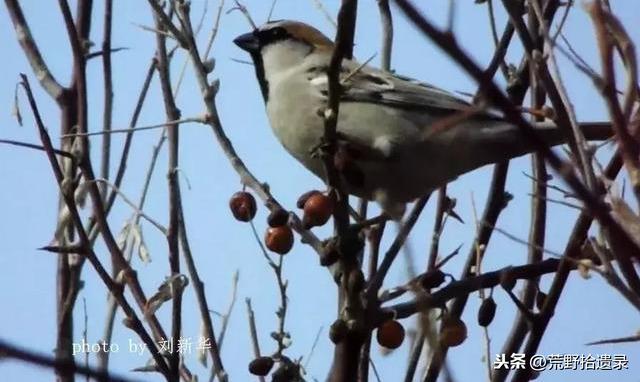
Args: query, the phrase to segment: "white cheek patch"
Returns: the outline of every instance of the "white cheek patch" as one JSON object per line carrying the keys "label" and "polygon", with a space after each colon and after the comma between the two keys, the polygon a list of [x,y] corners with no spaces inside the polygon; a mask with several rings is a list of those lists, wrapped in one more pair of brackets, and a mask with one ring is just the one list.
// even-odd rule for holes
{"label": "white cheek patch", "polygon": [[290,70],[295,69],[303,60],[309,52],[309,47],[305,44],[296,41],[288,40],[284,40],[279,42],[273,43],[266,46],[262,49],[262,55],[263,65],[265,69],[265,76],[270,83],[277,81],[283,76],[289,75]]}
{"label": "white cheek patch", "polygon": [[386,135],[383,135],[376,138],[373,143],[374,148],[380,151],[386,157],[390,157],[393,151],[395,145],[390,136]]}

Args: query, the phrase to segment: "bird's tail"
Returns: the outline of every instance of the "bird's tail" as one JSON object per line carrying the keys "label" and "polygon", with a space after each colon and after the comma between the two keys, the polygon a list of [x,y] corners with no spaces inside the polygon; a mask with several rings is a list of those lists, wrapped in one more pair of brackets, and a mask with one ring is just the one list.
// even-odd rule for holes
{"label": "bird's tail", "polygon": [[[613,135],[613,133],[610,122],[586,122],[584,123],[580,123],[579,126],[586,140],[595,141],[600,141],[608,139]],[[552,122],[543,122],[535,125],[536,130],[544,141],[549,145],[557,145],[567,143],[568,139],[567,134],[568,132],[559,128]]]}
{"label": "bird's tail", "polygon": [[[468,149],[469,157],[459,162],[459,172],[463,173],[487,164],[494,163],[524,155],[536,151],[537,146],[524,135],[520,127],[504,123],[506,124],[489,126],[484,129],[471,129],[466,131],[474,135],[471,139],[466,140],[472,144]],[[568,134],[572,133],[559,128],[552,123],[543,122],[534,126],[539,138],[548,146],[554,146],[568,143]],[[606,140],[612,136],[612,130],[609,123],[599,122],[581,123],[580,127],[587,140]]]}
{"label": "bird's tail", "polygon": [[[520,127],[511,125],[502,128],[506,129],[502,131],[495,131],[494,140],[495,147],[500,147],[507,151],[505,154],[512,158],[536,151],[536,145],[524,135]],[[569,142],[569,138],[572,133],[558,127],[554,123],[545,122],[534,125],[535,131],[538,137],[549,147],[565,144]],[[598,122],[591,122],[589,123],[581,123],[579,126],[586,140],[595,141],[608,139],[613,135],[610,123]]]}

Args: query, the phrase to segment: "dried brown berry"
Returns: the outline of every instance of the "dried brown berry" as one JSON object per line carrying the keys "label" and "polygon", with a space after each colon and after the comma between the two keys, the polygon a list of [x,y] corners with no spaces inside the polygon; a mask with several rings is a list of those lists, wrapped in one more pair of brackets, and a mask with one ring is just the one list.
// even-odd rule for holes
{"label": "dried brown berry", "polygon": [[377,332],[377,342],[382,346],[389,349],[395,349],[399,347],[402,343],[404,339],[405,335],[405,331],[402,325],[398,321],[394,320],[387,320],[378,327]]}
{"label": "dried brown berry", "polygon": [[536,293],[536,298],[535,303],[536,301],[536,307],[539,309],[537,310],[542,310],[547,298],[547,294],[541,291],[538,291],[537,295]]}
{"label": "dried brown berry", "polygon": [[439,340],[442,345],[449,347],[454,347],[459,345],[463,343],[467,336],[467,329],[465,323],[460,319],[456,317],[444,317],[443,322],[439,337]]}
{"label": "dried brown berry", "polygon": [[514,275],[513,272],[508,269],[500,273],[500,284],[505,290],[510,291],[514,288],[517,280]]}
{"label": "dried brown berry", "polygon": [[496,308],[497,306],[493,298],[491,296],[485,299],[484,299],[480,306],[478,313],[478,324],[483,327],[489,326],[493,320],[495,316]]}
{"label": "dried brown berry", "polygon": [[269,373],[273,366],[274,362],[272,358],[263,356],[264,357],[259,357],[251,361],[248,368],[250,373],[257,376],[265,376]]}
{"label": "dried brown berry", "polygon": [[424,289],[428,290],[436,288],[442,284],[445,280],[445,274],[441,270],[437,269],[428,272],[422,275],[419,280],[420,284]]}
{"label": "dried brown berry", "polygon": [[334,344],[340,343],[345,337],[348,331],[347,325],[345,321],[341,319],[337,319],[330,327],[329,333],[329,337]]}
{"label": "dried brown berry", "polygon": [[251,194],[247,192],[242,191],[240,192],[236,192],[231,198],[229,202],[229,206],[234,217],[238,220],[243,222],[247,222],[253,219],[256,213],[257,208],[255,198]]}
{"label": "dried brown berry", "polygon": [[304,205],[303,226],[307,229],[318,226],[324,225],[330,218],[333,212],[333,202],[331,198],[321,193],[317,193],[310,196],[306,201]]}
{"label": "dried brown berry", "polygon": [[283,255],[287,253],[291,250],[294,241],[292,229],[288,226],[281,226],[279,227],[270,227],[267,231],[265,237],[265,244],[268,249],[276,253]]}
{"label": "dried brown berry", "polygon": [[267,222],[270,227],[279,227],[287,224],[289,217],[289,213],[282,208],[278,207],[271,211],[267,218]]}
{"label": "dried brown berry", "polygon": [[321,194],[321,192],[317,190],[311,190],[301,195],[298,199],[296,203],[296,205],[299,209],[303,209],[305,205],[307,200],[312,196],[317,194]]}

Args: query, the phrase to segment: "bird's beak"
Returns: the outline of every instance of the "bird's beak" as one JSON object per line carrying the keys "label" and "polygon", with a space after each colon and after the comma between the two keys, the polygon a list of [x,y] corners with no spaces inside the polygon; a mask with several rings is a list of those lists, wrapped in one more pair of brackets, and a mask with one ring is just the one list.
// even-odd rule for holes
{"label": "bird's beak", "polygon": [[249,32],[239,36],[233,40],[235,44],[244,50],[251,54],[258,53],[260,50],[260,43],[257,37],[253,32]]}

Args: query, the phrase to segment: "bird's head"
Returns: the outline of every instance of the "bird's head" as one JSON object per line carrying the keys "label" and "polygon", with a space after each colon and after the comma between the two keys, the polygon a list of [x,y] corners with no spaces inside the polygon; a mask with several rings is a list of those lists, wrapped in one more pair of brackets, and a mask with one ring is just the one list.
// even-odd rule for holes
{"label": "bird's head", "polygon": [[309,51],[317,49],[324,50],[331,50],[333,47],[333,42],[314,27],[301,22],[289,20],[270,21],[259,27],[253,31],[239,36],[234,41],[235,44],[252,55],[263,54],[265,50],[273,49]]}
{"label": "bird's head", "polygon": [[257,28],[253,31],[234,38],[234,43],[251,55],[265,100],[268,95],[268,86],[269,78],[302,63],[306,56],[314,52],[324,54],[329,58],[334,46],[331,40],[315,28],[302,22],[287,20],[269,22]]}

